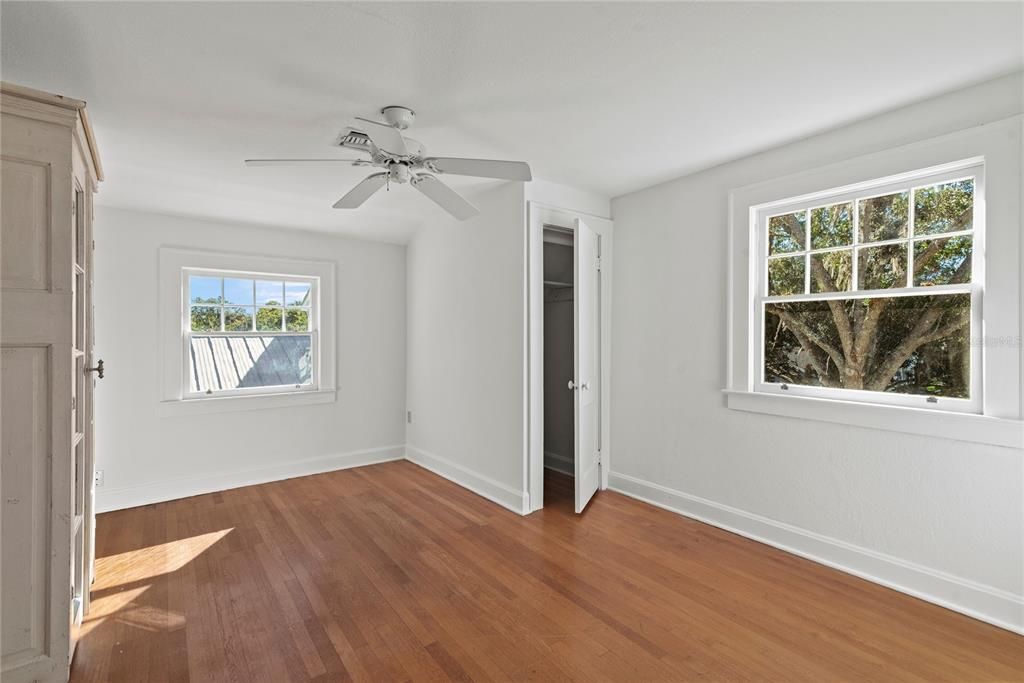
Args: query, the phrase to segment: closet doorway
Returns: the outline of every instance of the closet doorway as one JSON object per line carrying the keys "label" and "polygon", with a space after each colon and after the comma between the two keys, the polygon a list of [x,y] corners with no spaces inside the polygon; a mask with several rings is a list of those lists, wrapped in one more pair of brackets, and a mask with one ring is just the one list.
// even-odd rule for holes
{"label": "closet doorway", "polygon": [[574,231],[547,226],[543,234],[544,311],[543,326],[543,379],[544,401],[543,439],[545,478],[545,503],[551,505],[567,499],[574,502],[575,455],[575,379],[574,296],[575,285],[574,262]]}
{"label": "closet doorway", "polygon": [[598,490],[606,486],[607,448],[607,403],[608,361],[607,346],[610,281],[606,262],[610,253],[611,221],[529,202],[529,276],[528,449],[526,466],[531,512],[550,504],[569,504],[580,514]]}

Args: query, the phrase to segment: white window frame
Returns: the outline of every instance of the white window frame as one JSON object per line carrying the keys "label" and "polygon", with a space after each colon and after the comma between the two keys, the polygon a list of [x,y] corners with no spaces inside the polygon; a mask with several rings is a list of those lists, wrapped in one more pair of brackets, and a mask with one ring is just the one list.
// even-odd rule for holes
{"label": "white window frame", "polygon": [[[160,375],[159,413],[163,416],[282,407],[331,402],[336,401],[335,263],[250,254],[162,247],[159,253]],[[189,274],[208,274],[220,277],[247,277],[311,282],[316,287],[310,311],[314,378],[311,385],[298,387],[282,386],[218,391],[211,394],[190,392],[188,345],[190,333],[188,278]]]}
{"label": "white window frame", "polygon": [[[798,420],[813,420],[953,440],[1024,449],[1022,349],[1024,239],[1020,230],[1022,215],[1022,160],[1019,152],[1024,144],[1024,117],[1017,115],[938,137],[896,146],[820,167],[777,176],[730,191],[727,239],[727,329],[726,406],[733,410],[796,418],[791,429],[804,428]],[[761,369],[755,350],[762,342],[755,315],[760,269],[756,209],[776,203],[782,196],[805,202],[806,197],[834,195],[837,188],[859,192],[866,179],[887,179],[895,183],[918,177],[927,168],[937,173],[984,163],[982,246],[974,245],[974,261],[982,268],[978,282],[986,285],[979,302],[972,301],[972,314],[980,314],[980,325],[973,321],[972,343],[981,355],[980,394],[972,391],[972,396],[980,400],[980,412],[961,412],[862,400],[840,400],[819,395],[797,395],[787,391],[757,391],[755,385]]]}
{"label": "white window frame", "polygon": [[[182,268],[182,285],[184,292],[182,310],[182,371],[182,396],[187,399],[210,399],[220,397],[293,393],[319,390],[320,360],[318,350],[318,308],[320,284],[319,277],[286,273],[263,273],[240,271],[216,270],[204,268]],[[191,341],[193,336],[245,337],[253,335],[273,337],[294,336],[310,337],[312,369],[310,384],[300,385],[280,385],[219,390],[214,392],[191,391]],[[255,315],[260,306],[254,305],[254,329],[247,331],[192,332],[190,311],[194,305],[191,301],[190,276],[216,277],[222,279],[222,303],[217,305],[222,311],[222,328],[225,308],[232,306],[223,302],[223,278],[250,279],[254,280],[254,304],[255,300],[255,280],[266,280],[310,284],[309,328],[308,332],[289,332],[284,329],[277,331],[259,331],[255,329]],[[282,328],[285,327],[286,312],[289,307],[282,301]]]}
{"label": "white window frame", "polygon": [[[764,312],[766,303],[883,298],[948,294],[969,294],[971,298],[970,338],[974,339],[982,328],[982,297],[984,289],[984,236],[985,232],[984,189],[984,162],[980,159],[970,159],[890,177],[868,180],[854,185],[766,203],[751,208],[752,267],[755,273],[754,316],[752,363],[755,375],[753,386],[755,392],[801,396],[979,414],[983,412],[983,357],[981,344],[970,343],[970,399],[765,382],[763,376],[764,352]],[[968,179],[974,179],[973,229],[915,236],[913,190]],[[963,235],[972,236],[972,275],[970,283],[913,287],[913,244],[918,241],[950,238]],[[907,237],[865,243],[859,242],[859,214],[857,200],[903,192],[909,192]],[[883,246],[892,244],[910,244],[907,266],[907,287],[866,290],[858,290],[858,255],[860,248]],[[853,240],[849,246],[811,249],[811,213],[814,209],[843,203],[851,203]],[[851,290],[840,292],[809,293],[810,261],[813,256],[834,251],[852,251]],[[770,217],[807,210],[808,221],[805,230],[808,242],[801,251],[769,255],[768,229]],[[801,257],[805,259],[805,293],[793,295],[768,295],[768,264],[772,259]]]}

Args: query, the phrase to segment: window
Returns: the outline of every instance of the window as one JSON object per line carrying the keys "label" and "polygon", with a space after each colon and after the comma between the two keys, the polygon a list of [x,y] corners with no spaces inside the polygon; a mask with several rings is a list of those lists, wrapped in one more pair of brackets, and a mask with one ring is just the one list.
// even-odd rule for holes
{"label": "window", "polygon": [[860,184],[855,187],[755,207],[757,288],[754,300],[754,390],[981,413],[981,355],[971,336],[980,336],[981,256],[983,181],[982,165],[974,165]]}
{"label": "window", "polygon": [[316,305],[318,278],[302,276],[211,271],[185,268],[182,273],[186,296],[182,319],[186,376],[183,394],[188,397],[313,390],[317,388],[316,346],[317,336]]}

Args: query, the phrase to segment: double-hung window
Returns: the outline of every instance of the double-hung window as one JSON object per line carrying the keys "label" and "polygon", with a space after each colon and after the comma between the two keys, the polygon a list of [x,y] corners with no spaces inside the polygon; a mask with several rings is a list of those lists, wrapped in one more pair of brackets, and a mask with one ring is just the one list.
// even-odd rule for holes
{"label": "double-hung window", "polygon": [[858,184],[855,188],[757,206],[753,216],[756,234],[753,366],[755,391],[981,413],[981,348],[971,340],[980,336],[984,178],[982,164],[977,164]]}
{"label": "double-hung window", "polygon": [[317,345],[318,278],[298,275],[233,272],[185,268],[182,272],[185,294],[182,314],[183,396],[187,398],[309,391],[318,388]]}

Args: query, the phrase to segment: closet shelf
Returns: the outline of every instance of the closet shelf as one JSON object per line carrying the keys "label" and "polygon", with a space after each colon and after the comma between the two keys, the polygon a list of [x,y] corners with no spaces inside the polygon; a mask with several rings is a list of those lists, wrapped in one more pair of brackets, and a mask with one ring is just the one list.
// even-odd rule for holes
{"label": "closet shelf", "polygon": [[572,282],[565,282],[550,280],[544,280],[544,286],[547,287],[566,288],[570,288],[574,286]]}

